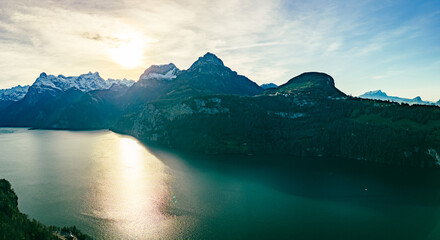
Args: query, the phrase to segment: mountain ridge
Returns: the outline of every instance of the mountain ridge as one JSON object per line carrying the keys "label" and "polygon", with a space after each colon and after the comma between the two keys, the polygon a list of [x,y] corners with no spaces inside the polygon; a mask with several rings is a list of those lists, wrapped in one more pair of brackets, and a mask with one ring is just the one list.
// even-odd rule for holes
{"label": "mountain ridge", "polygon": [[146,70],[136,83],[129,87],[115,85],[108,89],[100,89],[86,92],[73,88],[55,97],[48,92],[38,93],[39,101],[27,105],[29,94],[6,110],[0,110],[0,126],[22,126],[47,129],[107,129],[136,137],[141,141],[175,149],[206,154],[287,155],[310,157],[339,157],[386,164],[425,167],[440,167],[440,108],[433,106],[417,106],[350,97],[337,89],[333,78],[328,74],[316,72],[302,73],[277,88],[265,90],[249,79],[231,70],[214,54],[208,53],[201,57],[187,70],[179,70],[173,64],[157,65]]}
{"label": "mountain ridge", "polygon": [[436,104],[435,102],[425,101],[419,96],[416,97],[412,99],[408,98],[404,98],[393,96],[389,96],[384,92],[380,90],[376,90],[374,91],[370,91],[363,94],[359,96],[360,98],[367,99],[372,99],[386,101],[390,101],[400,103],[412,104],[427,105],[439,105],[440,107],[440,99]]}

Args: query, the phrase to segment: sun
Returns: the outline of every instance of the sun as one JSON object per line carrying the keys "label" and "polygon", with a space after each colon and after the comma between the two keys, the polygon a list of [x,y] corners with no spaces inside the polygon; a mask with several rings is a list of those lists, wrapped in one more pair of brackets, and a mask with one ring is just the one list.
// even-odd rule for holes
{"label": "sun", "polygon": [[143,45],[141,41],[134,39],[128,39],[110,49],[110,53],[112,60],[125,68],[135,68],[143,64],[144,57],[143,52]]}

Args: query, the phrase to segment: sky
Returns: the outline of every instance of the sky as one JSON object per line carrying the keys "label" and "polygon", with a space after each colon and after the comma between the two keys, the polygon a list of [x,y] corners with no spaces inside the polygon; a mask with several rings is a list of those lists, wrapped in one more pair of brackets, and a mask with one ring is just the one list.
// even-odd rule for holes
{"label": "sky", "polygon": [[438,101],[440,97],[440,1],[387,0],[341,1],[313,0],[306,1],[294,0],[106,0],[0,0],[0,88],[8,88],[18,85],[32,84],[42,71],[54,75],[62,74],[68,76],[98,71],[103,78],[126,78],[136,80],[149,65],[173,63],[180,69],[187,69],[200,56],[210,51],[222,59],[227,66],[259,84],[272,82],[279,85],[303,72],[316,71],[329,73],[334,79],[338,88],[347,94],[356,96],[368,91],[380,89],[391,95],[410,98],[420,96],[425,100]]}

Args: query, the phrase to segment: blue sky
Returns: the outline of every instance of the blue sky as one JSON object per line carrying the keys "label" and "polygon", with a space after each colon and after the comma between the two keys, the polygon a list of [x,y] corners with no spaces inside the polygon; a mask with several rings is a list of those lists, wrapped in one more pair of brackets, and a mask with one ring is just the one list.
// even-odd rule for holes
{"label": "blue sky", "polygon": [[78,0],[43,0],[37,1],[1,0],[0,7],[0,88],[6,88],[21,84],[31,84],[40,73],[72,75],[98,71],[104,78],[124,78],[137,79],[144,69],[153,64],[175,63],[180,69],[186,69],[201,55],[208,51],[215,53],[231,68],[260,84],[270,82],[281,84],[302,72],[313,71],[326,72],[334,77],[338,88],[348,94],[357,95],[367,91],[381,89],[391,95],[411,98],[419,96],[426,100],[440,100],[440,1],[336,1],[314,0],[310,1],[226,0],[199,1],[195,0],[114,0],[100,1]]}

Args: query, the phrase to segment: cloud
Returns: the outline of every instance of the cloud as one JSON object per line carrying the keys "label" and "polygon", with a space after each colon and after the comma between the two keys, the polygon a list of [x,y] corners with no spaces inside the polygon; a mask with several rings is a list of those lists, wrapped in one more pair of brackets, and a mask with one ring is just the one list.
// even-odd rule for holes
{"label": "cloud", "polygon": [[[439,40],[439,6],[433,1],[414,2],[405,0],[401,2],[370,0],[366,1],[330,0],[297,1],[283,0],[214,0],[210,1],[190,0],[113,0],[103,1],[69,0],[43,0],[37,1],[1,0],[0,7],[0,88],[32,82],[41,71],[57,74],[75,75],[90,71],[99,71],[102,76],[117,78],[126,77],[136,79],[148,65],[173,62],[180,68],[186,68],[201,55],[208,51],[216,53],[231,68],[259,83],[268,82],[283,83],[295,75],[305,71],[324,71],[333,75],[339,87],[348,93],[357,94],[369,89],[370,85],[387,87],[406,76],[402,74],[395,74],[390,70],[400,66],[404,68],[412,67],[410,59],[421,59],[420,52],[424,52],[426,61],[438,62],[440,49],[434,40]],[[141,42],[139,48],[143,65],[132,69],[125,68],[116,62],[111,50],[132,41]],[[388,76],[381,80],[374,76]]]}

